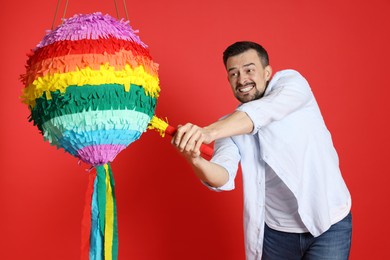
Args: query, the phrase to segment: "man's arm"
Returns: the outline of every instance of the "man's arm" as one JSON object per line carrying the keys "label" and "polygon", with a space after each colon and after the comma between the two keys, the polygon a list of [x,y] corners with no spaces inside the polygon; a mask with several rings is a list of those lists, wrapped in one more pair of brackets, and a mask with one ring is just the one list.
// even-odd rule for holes
{"label": "man's arm", "polygon": [[226,184],[229,179],[229,175],[225,168],[217,164],[211,162],[207,160],[200,156],[199,156],[195,158],[191,157],[186,159],[190,162],[190,163],[196,175],[200,180],[209,185],[216,188],[221,187],[225,184]]}
{"label": "man's arm", "polygon": [[200,155],[199,149],[202,143],[208,144],[218,139],[232,136],[251,133],[253,130],[253,123],[246,113],[241,111],[236,111],[228,116],[207,126],[202,128],[196,125],[189,123],[182,126],[178,126],[178,130],[172,140],[172,144],[176,146],[181,152],[191,153],[194,158]]}
{"label": "man's arm", "polygon": [[179,127],[175,135],[172,140],[172,144],[177,147],[177,148],[189,162],[192,166],[196,175],[204,182],[214,187],[222,187],[228,180],[229,176],[226,169],[201,157],[200,149],[200,145],[204,143],[208,144],[218,139],[241,134],[247,134],[253,131],[253,123],[245,113],[240,111],[235,111],[234,113],[210,125],[203,128],[189,123]]}

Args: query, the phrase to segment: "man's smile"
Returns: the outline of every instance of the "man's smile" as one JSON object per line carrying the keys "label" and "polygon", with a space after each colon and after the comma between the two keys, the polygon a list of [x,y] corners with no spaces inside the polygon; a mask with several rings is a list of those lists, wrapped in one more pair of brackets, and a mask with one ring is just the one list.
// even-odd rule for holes
{"label": "man's smile", "polygon": [[248,84],[238,86],[237,89],[238,92],[242,93],[246,93],[253,89],[255,86],[255,84],[253,83],[246,83]]}

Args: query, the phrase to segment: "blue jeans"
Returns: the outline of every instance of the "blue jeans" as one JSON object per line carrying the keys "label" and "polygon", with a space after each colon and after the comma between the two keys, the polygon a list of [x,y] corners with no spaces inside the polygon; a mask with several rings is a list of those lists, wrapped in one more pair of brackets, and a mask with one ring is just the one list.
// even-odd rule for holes
{"label": "blue jeans", "polygon": [[333,225],[325,232],[318,237],[314,237],[309,233],[290,233],[277,231],[272,229],[265,225],[263,251],[262,259],[265,260],[347,260],[350,252],[352,231],[352,216],[350,212],[344,219]]}

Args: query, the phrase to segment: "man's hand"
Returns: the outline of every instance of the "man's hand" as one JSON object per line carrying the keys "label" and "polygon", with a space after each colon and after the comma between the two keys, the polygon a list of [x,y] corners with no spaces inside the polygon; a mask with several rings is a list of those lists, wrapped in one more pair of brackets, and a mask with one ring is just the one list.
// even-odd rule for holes
{"label": "man's hand", "polygon": [[209,144],[217,139],[218,133],[217,129],[213,124],[203,128],[188,122],[187,124],[178,126],[175,136],[172,139],[172,143],[183,155],[192,166],[196,175],[197,175],[199,179],[211,186],[216,187],[221,187],[228,181],[229,175],[225,168],[222,167],[217,164],[211,162],[201,156],[200,148],[202,143]]}
{"label": "man's hand", "polygon": [[177,126],[177,131],[175,135],[172,139],[172,144],[177,147],[178,150],[183,153],[184,156],[189,159],[194,159],[200,156],[201,152],[200,151],[200,147],[202,143],[208,144],[213,141],[211,132],[206,128],[202,128],[196,125],[189,123],[186,124]]}

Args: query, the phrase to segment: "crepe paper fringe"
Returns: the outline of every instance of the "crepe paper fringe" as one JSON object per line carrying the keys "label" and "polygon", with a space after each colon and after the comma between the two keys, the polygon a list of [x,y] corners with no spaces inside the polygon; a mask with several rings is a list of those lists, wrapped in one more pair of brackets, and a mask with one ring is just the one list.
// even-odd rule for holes
{"label": "crepe paper fringe", "polygon": [[128,146],[124,145],[119,145],[111,144],[113,145],[107,144],[109,145],[99,145],[87,146],[77,151],[77,155],[76,157],[88,164],[93,165],[98,165],[105,164],[111,162],[113,162],[116,156]]}
{"label": "crepe paper fringe", "polygon": [[132,110],[104,110],[100,111],[88,111],[81,113],[71,114],[53,118],[42,125],[44,139],[51,144],[63,149],[73,155],[88,163],[94,165],[111,161],[116,157],[110,150],[108,155],[106,150],[95,150],[88,154],[84,152],[80,153],[86,146],[111,145],[116,145],[122,148],[114,150],[118,153],[133,142],[139,139],[141,135],[147,128],[150,118],[148,115]]}
{"label": "crepe paper fringe", "polygon": [[101,64],[109,63],[114,66],[119,70],[127,63],[133,68],[142,65],[148,73],[157,76],[158,64],[153,62],[148,50],[132,42],[110,38],[110,39],[89,40],[75,41],[69,41],[57,42],[29,54],[26,67],[26,73],[20,77],[22,81],[27,87],[36,77],[52,73],[60,73],[74,70],[75,66],[82,68],[88,65],[93,68],[97,68]]}
{"label": "crepe paper fringe", "polygon": [[110,130],[112,129],[129,130],[144,132],[146,129],[150,120],[149,116],[143,113],[132,110],[100,110],[96,111],[85,111],[81,113],[71,114],[61,116],[53,118],[43,124],[44,136],[50,142],[48,131],[54,131],[62,133],[66,131],[84,132],[85,131]]}
{"label": "crepe paper fringe", "polygon": [[148,49],[142,46],[135,42],[126,40],[118,39],[112,37],[103,39],[102,38],[93,40],[89,39],[82,39],[77,41],[73,41],[67,40],[55,42],[42,48],[38,48],[31,52],[28,56],[27,66],[29,67],[46,59],[59,57],[67,55],[90,54],[115,54],[122,51],[126,51],[131,52],[133,56],[143,56],[147,59],[152,60],[151,56]]}
{"label": "crepe paper fringe", "polygon": [[124,70],[120,71],[115,71],[115,68],[107,65],[101,65],[99,70],[93,70],[89,67],[73,72],[49,75],[37,79],[30,85],[23,89],[23,93],[22,98],[24,103],[33,108],[35,105],[35,99],[39,98],[45,93],[47,99],[51,99],[51,92],[59,91],[64,94],[68,86],[98,85],[103,84],[119,84],[124,85],[125,91],[129,91],[131,83],[143,87],[146,95],[157,98],[160,92],[159,81],[158,77],[154,77],[149,74],[147,74],[142,66],[133,69],[128,65],[125,66]]}
{"label": "crepe paper fringe", "polygon": [[[102,163],[112,162],[118,153],[135,141],[139,139],[142,133],[140,132],[128,130],[107,130],[103,131],[96,131],[90,132],[72,133],[75,135],[71,136],[66,132],[64,133],[62,138],[58,140],[58,144],[52,143],[52,145],[56,145],[58,148],[62,148],[67,152],[72,155],[91,165],[104,164]],[[96,132],[101,134],[96,136]]]}
{"label": "crepe paper fringe", "polygon": [[[118,237],[117,214],[114,179],[110,164],[108,162],[107,164],[96,166],[96,173],[93,184],[93,192],[91,197],[91,188],[88,189],[83,220],[83,229],[81,260],[117,260],[118,256]],[[92,186],[91,181],[89,185]]]}
{"label": "crepe paper fringe", "polygon": [[164,122],[164,120],[157,117],[158,116],[153,116],[150,121],[148,127],[148,129],[155,130],[159,133],[161,137],[164,137],[166,132],[167,127],[169,126],[167,118]]}
{"label": "crepe paper fringe", "polygon": [[103,129],[105,130],[88,131],[90,132],[75,130],[62,132],[62,138],[58,140],[59,146],[69,153],[73,155],[77,154],[77,151],[83,149],[84,147],[98,145],[108,145],[106,144],[127,146],[136,140],[141,136],[142,132],[133,130],[129,130],[115,129],[109,130]]}
{"label": "crepe paper fringe", "polygon": [[64,19],[62,24],[53,30],[48,30],[46,35],[40,43],[35,48],[41,48],[55,42],[67,40],[71,40],[73,41],[85,39],[94,39],[114,37],[116,38],[135,42],[147,49],[147,45],[143,43],[137,35],[138,30],[133,30],[128,21],[124,21],[124,19],[118,20],[108,15],[103,15],[99,11],[91,14],[77,14],[70,18]]}
{"label": "crepe paper fringe", "polygon": [[51,99],[47,100],[45,94],[36,100],[36,105],[32,109],[30,119],[38,128],[41,132],[43,131],[42,126],[45,122],[55,117],[71,114],[79,113],[87,111],[106,110],[132,110],[146,114],[151,118],[154,114],[157,102],[157,99],[146,95],[144,92],[142,87],[135,85],[131,85],[130,89],[127,93],[122,85],[114,84],[107,84],[103,85],[94,86],[86,85],[81,87],[77,86],[69,86],[64,94],[60,93],[59,91],[51,92]]}
{"label": "crepe paper fringe", "polygon": [[154,63],[143,56],[134,56],[130,51],[122,51],[115,54],[84,54],[68,55],[51,58],[46,59],[39,63],[35,63],[34,65],[27,69],[27,73],[21,76],[21,80],[26,87],[31,84],[40,77],[43,77],[47,75],[52,75],[56,73],[66,73],[79,70],[88,67],[94,70],[99,70],[101,65],[108,65],[114,67],[117,72],[125,69],[126,65],[128,65],[133,69],[142,65],[146,73],[155,77],[157,76],[158,64]]}

